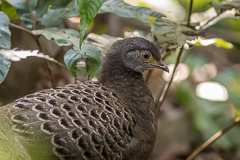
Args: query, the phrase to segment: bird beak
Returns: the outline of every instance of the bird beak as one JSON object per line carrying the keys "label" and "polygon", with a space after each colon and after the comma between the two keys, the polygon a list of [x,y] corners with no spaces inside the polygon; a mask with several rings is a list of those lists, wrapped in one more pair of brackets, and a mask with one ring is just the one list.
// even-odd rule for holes
{"label": "bird beak", "polygon": [[157,68],[159,68],[169,73],[169,69],[165,63],[161,60],[155,64],[153,65]]}

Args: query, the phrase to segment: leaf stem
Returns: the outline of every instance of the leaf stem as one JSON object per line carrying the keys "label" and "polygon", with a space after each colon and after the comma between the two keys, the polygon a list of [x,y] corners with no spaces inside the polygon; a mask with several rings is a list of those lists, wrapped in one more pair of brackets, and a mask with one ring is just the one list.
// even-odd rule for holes
{"label": "leaf stem", "polygon": [[158,117],[159,114],[162,107],[162,105],[164,101],[170,87],[172,83],[176,69],[178,65],[180,62],[181,57],[183,50],[183,46],[181,46],[177,59],[175,63],[175,64],[172,75],[171,76],[170,80],[165,86],[162,93],[157,100],[156,107],[157,105],[157,112],[156,116]]}
{"label": "leaf stem", "polygon": [[189,10],[188,19],[187,26],[190,26],[191,17],[193,4],[193,0],[190,0]]}
{"label": "leaf stem", "polygon": [[30,35],[34,36],[32,32],[30,31],[32,30],[29,30],[21,26],[17,25],[13,23],[9,23],[10,26],[21,30],[26,32],[27,33],[32,34]]}
{"label": "leaf stem", "polygon": [[235,126],[239,124],[240,124],[240,117],[238,117],[234,119],[234,123],[233,123],[224,129],[220,131],[219,131],[216,133],[205,142],[200,146],[193,152],[188,156],[186,160],[191,160],[196,157],[199,153],[209,146],[223,135],[227,133],[229,131]]}

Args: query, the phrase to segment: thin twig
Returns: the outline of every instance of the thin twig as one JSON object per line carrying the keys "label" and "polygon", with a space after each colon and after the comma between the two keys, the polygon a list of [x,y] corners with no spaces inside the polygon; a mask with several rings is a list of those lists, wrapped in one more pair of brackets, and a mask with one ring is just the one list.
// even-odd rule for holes
{"label": "thin twig", "polygon": [[158,117],[159,114],[162,107],[162,105],[164,101],[170,87],[172,83],[176,69],[178,65],[180,62],[181,57],[183,50],[183,45],[180,49],[176,62],[174,67],[173,72],[171,76],[170,80],[165,86],[161,95],[157,100],[157,112],[156,116]]}
{"label": "thin twig", "polygon": [[224,129],[220,131],[219,131],[216,133],[205,142],[200,146],[193,152],[188,156],[186,160],[191,160],[196,157],[199,153],[209,146],[223,135],[227,133],[229,131],[235,126],[239,124],[240,124],[240,117],[236,117],[238,118],[235,118],[234,123],[233,123]]}
{"label": "thin twig", "polygon": [[189,10],[188,19],[187,26],[190,26],[191,17],[193,4],[193,0],[190,0]]}
{"label": "thin twig", "polygon": [[9,23],[10,26],[21,30],[32,35],[33,36],[34,36],[32,32],[30,31],[32,30],[29,30],[21,26],[11,23]]}

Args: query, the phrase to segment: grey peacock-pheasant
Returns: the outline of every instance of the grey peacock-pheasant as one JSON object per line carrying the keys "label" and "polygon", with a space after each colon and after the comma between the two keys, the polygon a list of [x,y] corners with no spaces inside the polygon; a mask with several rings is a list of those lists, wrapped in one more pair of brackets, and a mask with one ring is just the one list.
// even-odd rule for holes
{"label": "grey peacock-pheasant", "polygon": [[99,74],[99,80],[96,82],[88,82],[76,84],[70,84],[60,88],[43,90],[26,96],[0,108],[0,159],[20,159],[24,160],[33,159],[49,160],[56,159],[81,160],[147,160],[153,148],[157,130],[156,109],[151,92],[146,85],[141,72],[158,68],[168,71],[168,69],[161,59],[159,50],[154,44],[142,38],[134,37],[115,42],[105,55]]}

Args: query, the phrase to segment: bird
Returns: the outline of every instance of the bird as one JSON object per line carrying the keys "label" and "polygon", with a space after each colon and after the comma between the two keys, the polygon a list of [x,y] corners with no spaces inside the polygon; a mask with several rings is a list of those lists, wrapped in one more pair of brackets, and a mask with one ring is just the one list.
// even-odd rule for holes
{"label": "bird", "polygon": [[14,101],[4,106],[0,107],[0,159],[22,159],[26,160],[30,159],[37,160],[56,159],[67,160],[148,160],[155,142],[157,130],[156,108],[152,94],[145,82],[142,72],[155,69],[161,69],[168,72],[168,68],[161,59],[161,54],[158,47],[152,42],[143,38],[137,37],[131,37],[114,42],[103,58],[100,68],[97,81],[89,81],[70,84],[60,87],[42,90],[25,96]]}

